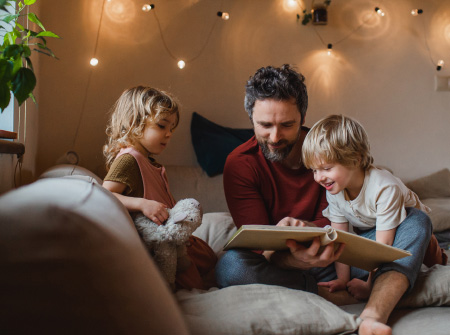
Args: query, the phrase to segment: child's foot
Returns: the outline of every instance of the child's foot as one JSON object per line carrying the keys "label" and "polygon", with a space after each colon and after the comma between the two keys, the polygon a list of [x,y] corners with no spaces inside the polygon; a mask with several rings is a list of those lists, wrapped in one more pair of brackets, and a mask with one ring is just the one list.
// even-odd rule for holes
{"label": "child's foot", "polygon": [[365,281],[355,278],[353,279],[347,283],[347,288],[349,293],[356,299],[364,301],[368,299],[371,293],[372,289],[372,283],[370,279],[367,281]]}
{"label": "child's foot", "polygon": [[361,335],[391,335],[392,333],[392,329],[388,326],[374,319],[368,318],[362,320],[362,322],[359,327],[358,334]]}

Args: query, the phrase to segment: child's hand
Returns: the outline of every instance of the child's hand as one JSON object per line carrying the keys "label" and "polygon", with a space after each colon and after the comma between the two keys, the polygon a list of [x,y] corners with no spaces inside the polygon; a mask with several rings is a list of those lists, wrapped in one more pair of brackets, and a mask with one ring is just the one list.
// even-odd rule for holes
{"label": "child's hand", "polygon": [[141,210],[144,215],[154,222],[159,225],[162,225],[164,221],[168,220],[169,214],[167,210],[167,206],[164,204],[156,201],[143,199],[144,201],[143,205],[142,206],[142,210]]}
{"label": "child's hand", "polygon": [[329,288],[329,292],[334,292],[344,290],[346,290],[347,284],[348,283],[344,280],[342,279],[338,279],[327,282],[321,282],[316,285],[320,286],[327,287]]}

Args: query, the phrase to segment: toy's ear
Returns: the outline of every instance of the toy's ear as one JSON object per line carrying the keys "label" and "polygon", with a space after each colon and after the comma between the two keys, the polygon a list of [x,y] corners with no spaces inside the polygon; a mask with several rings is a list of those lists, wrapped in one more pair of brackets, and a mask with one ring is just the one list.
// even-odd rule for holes
{"label": "toy's ear", "polygon": [[187,215],[188,214],[184,213],[179,212],[177,213],[173,216],[172,215],[171,220],[174,222],[172,223],[177,223],[183,221],[185,218],[186,220]]}

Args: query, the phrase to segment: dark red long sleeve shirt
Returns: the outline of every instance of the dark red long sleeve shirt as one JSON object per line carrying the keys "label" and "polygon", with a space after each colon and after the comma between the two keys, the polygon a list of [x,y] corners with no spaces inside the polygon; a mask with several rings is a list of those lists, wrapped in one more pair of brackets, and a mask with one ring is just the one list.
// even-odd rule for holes
{"label": "dark red long sleeve shirt", "polygon": [[275,225],[282,219],[286,217],[292,217],[313,222],[318,226],[322,227],[331,223],[322,214],[322,210],[328,206],[324,189],[315,182],[312,171],[302,167],[298,169],[289,169],[280,164],[266,160],[261,151],[254,136],[250,140],[236,148],[227,158],[223,175],[224,187],[227,203],[235,224],[238,228],[244,224]]}

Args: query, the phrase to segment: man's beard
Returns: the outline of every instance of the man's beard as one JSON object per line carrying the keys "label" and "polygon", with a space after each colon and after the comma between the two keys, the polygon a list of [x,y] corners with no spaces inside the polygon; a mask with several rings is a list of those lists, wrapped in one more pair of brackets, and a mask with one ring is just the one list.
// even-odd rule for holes
{"label": "man's beard", "polygon": [[[266,159],[272,162],[280,162],[284,160],[291,152],[298,139],[297,137],[297,139],[291,142],[289,142],[285,140],[280,141],[276,144],[287,144],[282,148],[276,149],[273,151],[270,150],[268,144],[270,143],[267,141],[261,140],[257,140],[263,154]],[[273,144],[275,143],[271,143],[269,144]]]}

